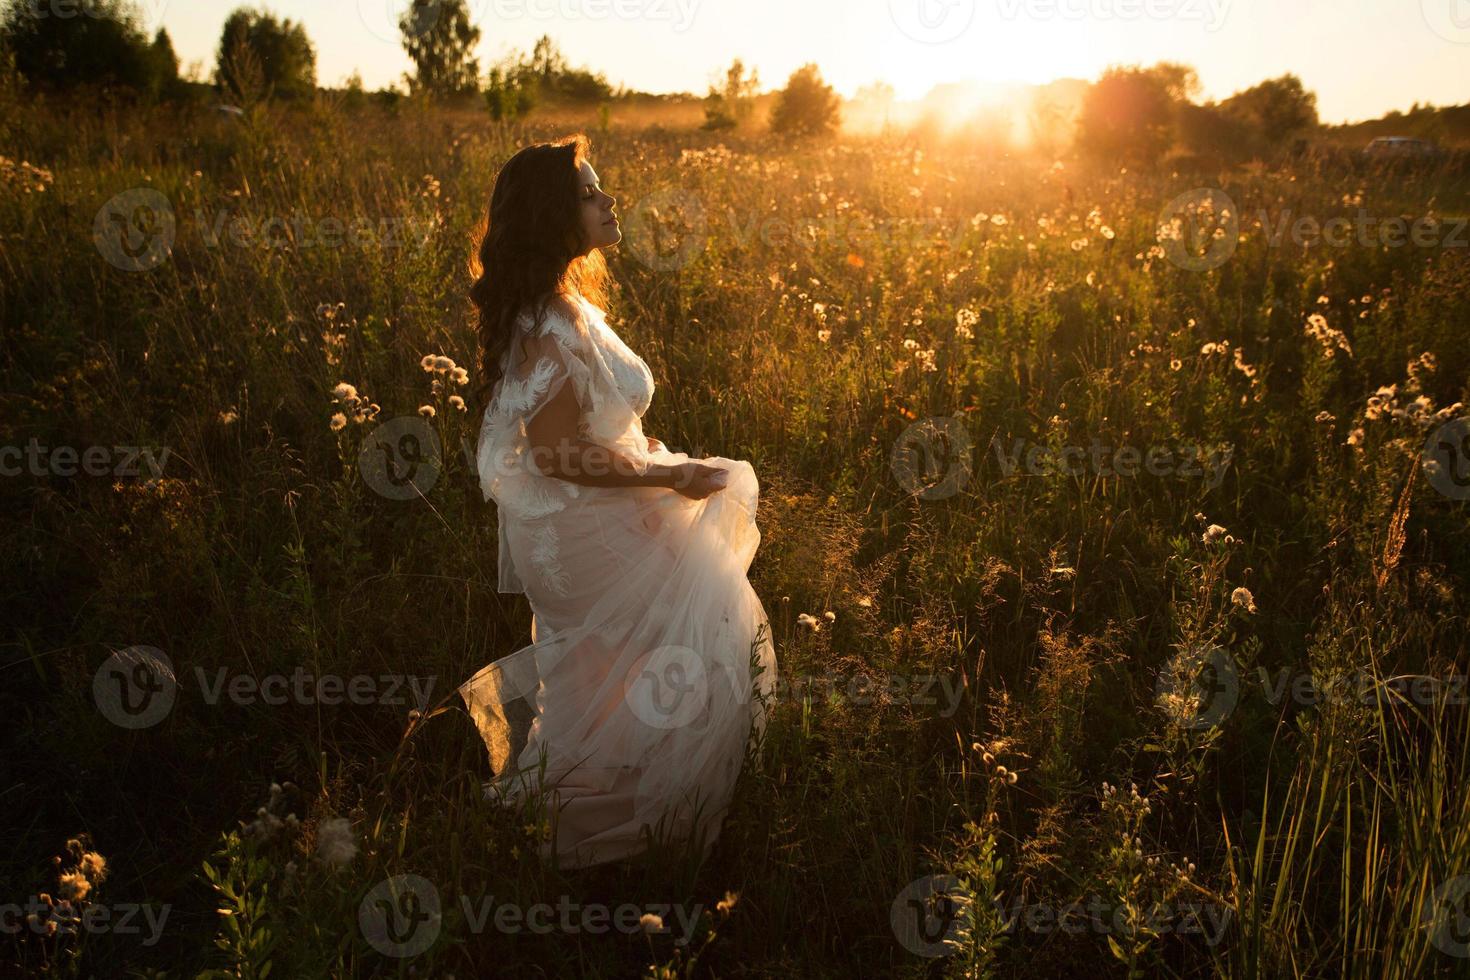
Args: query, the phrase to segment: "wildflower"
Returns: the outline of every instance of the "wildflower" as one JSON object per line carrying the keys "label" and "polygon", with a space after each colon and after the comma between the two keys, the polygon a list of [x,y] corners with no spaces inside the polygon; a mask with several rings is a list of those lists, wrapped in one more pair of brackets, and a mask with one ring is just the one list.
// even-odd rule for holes
{"label": "wildflower", "polygon": [[107,870],[105,857],[96,852],[88,851],[83,854],[78,866],[86,877],[93,881],[102,881],[106,876]]}
{"label": "wildflower", "polygon": [[1010,785],[1015,785],[1018,781],[1018,774],[1011,770],[1006,777],[1006,782]]}
{"label": "wildflower", "polygon": [[716,904],[717,911],[723,913],[728,913],[734,908],[738,901],[739,894],[734,892],[726,891],[723,899]]}
{"label": "wildflower", "polygon": [[1203,534],[1203,542],[1206,544],[1211,544],[1223,537],[1226,536],[1226,529],[1218,524],[1211,524]]}
{"label": "wildflower", "polygon": [[461,367],[455,367],[450,373],[453,383],[458,386],[462,386],[468,383],[469,377],[468,371]]}
{"label": "wildflower", "polygon": [[1238,587],[1232,593],[1231,600],[1233,604],[1245,609],[1249,613],[1255,613],[1257,610],[1252,593],[1246,587]]}
{"label": "wildflower", "polygon": [[1331,359],[1339,349],[1352,357],[1353,351],[1345,335],[1329,325],[1325,317],[1319,313],[1313,313],[1308,318],[1304,330],[1307,335],[1318,341],[1321,346],[1322,356],[1326,359]]}
{"label": "wildflower", "polygon": [[645,913],[640,917],[639,926],[645,933],[658,933],[664,931],[664,924],[661,917],[652,913]]}
{"label": "wildflower", "polygon": [[1008,777],[1009,770],[1005,766],[997,766],[995,772],[998,777],[1004,779]]}
{"label": "wildflower", "polygon": [[830,340],[831,334],[831,329],[819,329],[817,333],[818,340],[822,343],[826,343]]}
{"label": "wildflower", "polygon": [[449,399],[449,405],[459,411],[463,412],[467,410],[465,401],[460,395],[452,395]]}
{"label": "wildflower", "polygon": [[433,368],[436,372],[445,373],[454,371],[456,367],[455,363],[450,357],[440,355],[433,359]]}
{"label": "wildflower", "polygon": [[347,418],[343,413],[339,412],[332,415],[329,425],[332,432],[339,432],[343,430],[347,424]]}
{"label": "wildflower", "polygon": [[434,418],[436,415],[436,409],[431,405],[425,405],[419,406],[418,413],[419,415],[425,418]]}
{"label": "wildflower", "polygon": [[79,902],[85,898],[91,889],[91,884],[84,875],[78,872],[71,872],[60,875],[60,892],[65,900]]}
{"label": "wildflower", "polygon": [[238,412],[233,408],[225,411],[221,411],[218,416],[218,421],[223,425],[233,425],[238,419]]}
{"label": "wildflower", "polygon": [[863,597],[858,600],[858,606],[865,608],[870,608],[873,604],[871,598]]}
{"label": "wildflower", "polygon": [[902,343],[905,350],[914,351],[919,348],[919,343],[910,338],[904,340]]}
{"label": "wildflower", "polygon": [[317,857],[330,867],[339,868],[349,863],[357,853],[358,848],[352,834],[350,822],[347,818],[329,818],[322,822],[318,829]]}
{"label": "wildflower", "polygon": [[334,399],[340,402],[346,402],[358,399],[358,393],[356,388],[350,384],[341,381],[333,390]]}
{"label": "wildflower", "polygon": [[1344,444],[1353,447],[1359,447],[1362,445],[1365,435],[1364,429],[1360,428],[1355,428],[1349,435]]}
{"label": "wildflower", "polygon": [[1170,361],[1171,371],[1176,372],[1180,371],[1182,368],[1182,359],[1175,358]]}
{"label": "wildflower", "polygon": [[1234,351],[1234,367],[1248,378],[1254,380],[1257,373],[1257,368],[1247,363],[1244,358],[1242,349],[1238,348]]}
{"label": "wildflower", "polygon": [[1328,424],[1336,422],[1336,417],[1329,412],[1324,410],[1319,412],[1315,417],[1315,421],[1319,424]]}
{"label": "wildflower", "polygon": [[427,355],[422,358],[420,363],[422,368],[425,372],[433,372],[435,369],[435,357],[432,355]]}
{"label": "wildflower", "polygon": [[824,617],[827,621],[829,623],[835,622],[836,616],[835,612],[829,610],[824,612]]}
{"label": "wildflower", "polygon": [[798,616],[797,621],[798,625],[809,628],[814,633],[819,631],[821,627],[820,621],[810,614],[803,613]]}

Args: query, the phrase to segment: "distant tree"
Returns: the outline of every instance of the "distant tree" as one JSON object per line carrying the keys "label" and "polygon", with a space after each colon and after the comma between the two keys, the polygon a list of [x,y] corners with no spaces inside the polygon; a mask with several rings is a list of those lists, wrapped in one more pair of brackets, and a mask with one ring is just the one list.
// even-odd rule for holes
{"label": "distant tree", "polygon": [[535,87],[532,81],[517,73],[513,66],[495,66],[490,70],[484,95],[491,118],[496,121],[513,121],[526,115],[535,105]]}
{"label": "distant tree", "polygon": [[1315,93],[1306,90],[1300,78],[1291,73],[1279,78],[1268,80],[1232,96],[1220,104],[1220,109],[1227,116],[1248,127],[1257,143],[1266,147],[1279,147],[1316,128],[1319,122]]}
{"label": "distant tree", "polygon": [[759,87],[758,75],[753,69],[748,73],[742,61],[737,58],[726,71],[722,80],[711,86],[705,101],[705,122],[703,128],[709,130],[736,128],[746,122],[754,109],[754,99]]}
{"label": "distant tree", "polygon": [[1095,158],[1139,166],[1152,164],[1161,158],[1173,141],[1173,126],[1176,105],[1187,96],[1192,86],[1193,71],[1178,65],[1161,65],[1159,70],[1136,67],[1110,67],[1085,95],[1078,123],[1077,142],[1080,151]]}
{"label": "distant tree", "polygon": [[1195,69],[1182,63],[1168,62],[1160,62],[1149,68],[1144,70],[1145,74],[1152,76],[1162,85],[1170,98],[1177,103],[1190,101],[1200,93],[1201,86]]}
{"label": "distant tree", "polygon": [[114,85],[144,92],[156,91],[159,81],[138,11],[132,0],[88,0],[85,11],[77,9],[74,16],[55,16],[45,5],[29,0],[6,0],[0,15],[0,32],[4,35],[6,47],[13,53],[15,69],[28,80],[59,89],[88,84]]}
{"label": "distant tree", "polygon": [[565,58],[549,35],[543,35],[535,44],[530,60],[530,66],[533,73],[538,76],[544,85],[550,86],[555,78],[569,69]]}
{"label": "distant tree", "polygon": [[493,117],[510,118],[523,114],[536,104],[547,102],[579,104],[600,103],[612,98],[615,92],[604,75],[581,68],[572,68],[551,37],[544,36],[538,40],[531,53],[513,52],[492,69],[485,96]]}
{"label": "distant tree", "polygon": [[302,25],[289,19],[280,20],[268,12],[241,8],[230,14],[223,27],[217,53],[216,80],[224,90],[239,101],[249,101],[261,95],[272,94],[288,98],[310,95],[316,88],[316,52]]}
{"label": "distant tree", "polygon": [[414,0],[399,20],[403,46],[415,65],[416,74],[406,77],[411,91],[437,98],[453,97],[476,91],[479,84],[479,64],[473,53],[481,38],[480,29],[471,22],[466,0]]}
{"label": "distant tree", "polygon": [[777,133],[800,136],[829,134],[840,124],[841,100],[832,87],[825,83],[816,64],[807,64],[793,73],[784,89],[778,93],[772,117],[772,130]]}
{"label": "distant tree", "polygon": [[150,83],[155,96],[172,96],[179,93],[181,86],[179,75],[179,62],[168,33],[165,29],[159,28],[149,48]]}

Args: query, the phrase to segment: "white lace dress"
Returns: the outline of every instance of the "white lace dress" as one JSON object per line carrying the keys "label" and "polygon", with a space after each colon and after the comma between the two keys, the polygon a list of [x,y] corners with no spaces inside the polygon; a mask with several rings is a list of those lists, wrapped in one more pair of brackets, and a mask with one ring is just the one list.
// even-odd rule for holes
{"label": "white lace dress", "polygon": [[542,854],[563,867],[580,867],[637,855],[651,839],[687,841],[706,851],[717,836],[751,737],[765,726],[763,699],[775,688],[776,663],[767,616],[746,575],[760,540],[755,518],[760,487],[750,463],[717,457],[700,461],[729,471],[727,488],[697,502],[666,488],[593,488],[542,475],[529,464],[526,423],[569,382],[581,404],[581,438],[626,456],[641,473],[654,462],[669,465],[690,460],[685,453],[649,453],[641,425],[655,389],[649,367],[608,327],[602,310],[580,298],[575,321],[550,310],[538,329],[524,313],[503,363],[506,370],[484,415],[478,450],[480,482],[499,515],[499,591],[526,593],[533,613],[531,644],[490,664],[458,689],[489,750],[495,775],[486,796],[509,806],[542,800],[554,831]]}

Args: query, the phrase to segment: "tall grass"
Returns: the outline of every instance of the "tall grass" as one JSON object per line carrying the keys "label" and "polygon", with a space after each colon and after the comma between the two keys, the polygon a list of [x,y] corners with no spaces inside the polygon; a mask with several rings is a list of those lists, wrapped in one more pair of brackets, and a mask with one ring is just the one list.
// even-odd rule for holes
{"label": "tall grass", "polygon": [[[764,483],[754,583],[771,615],[784,684],[713,855],[702,864],[675,847],[628,866],[565,873],[537,862],[548,815],[486,807],[479,794],[490,767],[452,689],[530,635],[525,604],[495,592],[495,521],[459,448],[475,426],[430,390],[424,355],[474,363],[465,297],[468,244],[499,163],[549,127],[494,128],[472,113],[258,105],[243,119],[45,101],[22,94],[2,153],[53,175],[41,193],[9,182],[0,201],[4,401],[0,445],[169,447],[160,478],[30,475],[2,479],[7,750],[5,895],[56,892],[51,856],[83,830],[110,866],[89,901],[167,903],[172,911],[159,943],[106,931],[0,939],[7,965],[62,973],[383,974],[878,976],[1450,976],[1464,973],[1451,922],[1429,915],[1469,870],[1465,708],[1450,679],[1465,674],[1466,505],[1433,490],[1419,466],[1433,413],[1467,400],[1470,265],[1464,247],[1270,244],[1279,215],[1464,215],[1469,184],[1460,169],[1384,174],[1330,154],[1224,174],[1126,173],[896,137],[810,146],[613,125],[595,141],[595,163],[624,208],[670,187],[701,206],[708,239],[681,269],[653,270],[627,246],[615,253],[614,327],[650,363],[659,387],[644,428],[676,448],[751,460]],[[694,938],[477,928],[458,899],[683,906],[701,911]],[[428,705],[207,702],[198,679],[228,675],[412,675],[436,682]],[[445,470],[423,501],[387,500],[364,483],[357,456],[375,424],[434,402]],[[181,681],[176,705],[158,726],[124,731],[97,711],[92,678],[111,652],[139,644],[166,652]],[[145,186],[165,195],[179,220],[171,258],[140,274],[104,262],[91,236],[94,215],[115,193]],[[1239,249],[1216,270],[1189,272],[1156,250],[1163,205],[1201,185],[1225,190],[1243,216]],[[1189,474],[1033,473],[1004,463],[1019,439],[1025,448],[1191,446],[1230,462],[1215,481]],[[443,902],[439,939],[412,960],[383,957],[359,927],[365,895],[402,873],[430,880]],[[973,471],[943,500],[914,496],[893,462],[916,422],[957,418]],[[899,942],[893,907],[914,882],[945,874],[958,883],[932,908],[948,955],[929,960]],[[272,225],[270,241],[238,244],[231,223],[297,216],[411,231],[413,237],[328,246]],[[382,407],[377,419],[330,427],[341,381]],[[677,244],[699,216],[676,202],[645,218]],[[358,852],[337,868],[318,849],[345,816]],[[1203,725],[1201,691],[1225,672],[1230,705]],[[1277,677],[1350,697],[1275,697]],[[1432,697],[1403,694],[1405,674],[1441,680]],[[1370,395],[1397,384],[1385,414],[1366,419]],[[1096,918],[1057,919],[1093,902]]]}

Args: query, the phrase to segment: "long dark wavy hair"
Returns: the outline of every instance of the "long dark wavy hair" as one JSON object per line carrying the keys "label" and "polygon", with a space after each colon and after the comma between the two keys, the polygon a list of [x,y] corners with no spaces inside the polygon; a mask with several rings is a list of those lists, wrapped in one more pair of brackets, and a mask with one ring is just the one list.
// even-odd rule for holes
{"label": "long dark wavy hair", "polygon": [[518,151],[504,164],[495,181],[477,250],[472,256],[469,269],[475,278],[469,294],[478,311],[478,381],[474,398],[482,409],[487,405],[502,374],[500,363],[514,336],[516,319],[522,311],[529,311],[538,327],[545,317],[547,304],[558,294],[576,293],[602,308],[606,306],[608,269],[599,249],[582,256],[586,246],[579,196],[579,168],[591,149],[587,136],[578,133],[550,143],[533,144]]}

